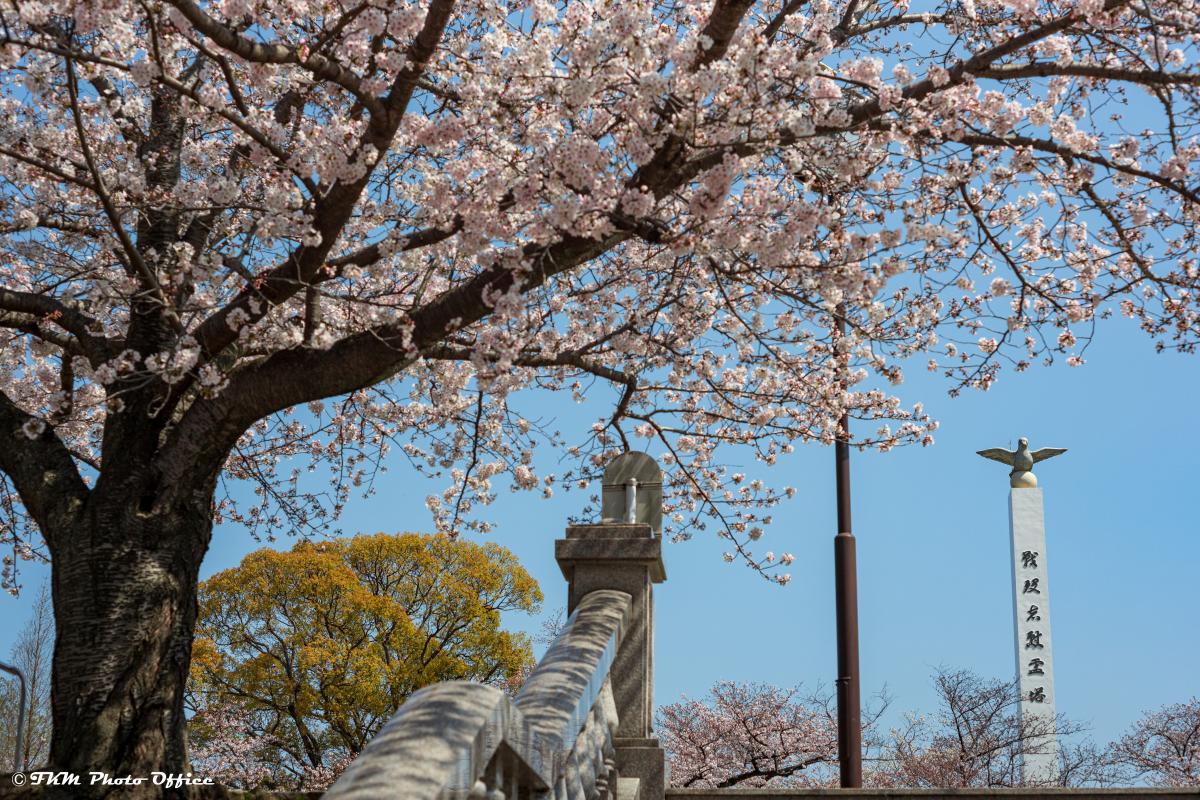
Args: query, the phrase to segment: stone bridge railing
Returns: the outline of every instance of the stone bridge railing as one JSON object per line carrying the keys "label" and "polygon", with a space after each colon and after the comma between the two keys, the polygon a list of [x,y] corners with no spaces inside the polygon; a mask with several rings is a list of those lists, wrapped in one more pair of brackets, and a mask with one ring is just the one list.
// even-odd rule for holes
{"label": "stone bridge railing", "polygon": [[601,524],[568,527],[565,538],[555,542],[555,555],[568,585],[569,621],[514,700],[494,687],[462,682],[439,683],[415,692],[324,796],[331,800],[663,800],[666,783],[665,756],[651,730],[653,711],[653,585],[666,579],[661,557],[661,472],[650,457],[636,453],[617,458],[605,473],[604,520]]}
{"label": "stone bridge railing", "polygon": [[599,589],[585,596],[514,702],[495,687],[458,681],[436,684],[416,692],[325,796],[337,800],[395,797],[408,800],[474,798],[493,800],[540,797],[559,799],[616,800],[618,783],[614,743],[618,721],[610,674],[632,601],[628,593]]}

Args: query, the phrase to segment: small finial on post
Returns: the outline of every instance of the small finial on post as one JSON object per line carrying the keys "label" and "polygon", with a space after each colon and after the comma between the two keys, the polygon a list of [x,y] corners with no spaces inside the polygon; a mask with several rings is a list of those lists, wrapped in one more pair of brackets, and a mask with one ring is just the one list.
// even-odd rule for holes
{"label": "small finial on post", "polygon": [[654,536],[661,536],[662,518],[662,470],[650,455],[639,452],[626,452],[613,459],[605,469],[602,484],[602,506],[600,516],[602,523],[649,524]]}

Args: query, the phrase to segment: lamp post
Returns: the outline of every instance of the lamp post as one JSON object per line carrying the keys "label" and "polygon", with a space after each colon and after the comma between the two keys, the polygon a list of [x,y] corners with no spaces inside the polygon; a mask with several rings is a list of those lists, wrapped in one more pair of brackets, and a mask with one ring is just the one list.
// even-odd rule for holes
{"label": "lamp post", "polygon": [[[841,788],[860,788],[862,784],[862,757],[856,562],[856,543],[852,532],[851,511],[849,445],[849,414],[845,411],[839,421],[839,429],[835,444],[837,511],[837,533],[835,537],[835,585],[837,628],[837,668],[838,740]],[[845,305],[838,308],[837,328],[840,338],[845,336]]]}
{"label": "lamp post", "polygon": [[19,697],[18,722],[16,736],[16,745],[13,760],[13,774],[22,771],[23,763],[23,738],[25,727],[26,703],[26,683],[24,675],[18,667],[0,661],[0,669],[16,676],[19,682]]}

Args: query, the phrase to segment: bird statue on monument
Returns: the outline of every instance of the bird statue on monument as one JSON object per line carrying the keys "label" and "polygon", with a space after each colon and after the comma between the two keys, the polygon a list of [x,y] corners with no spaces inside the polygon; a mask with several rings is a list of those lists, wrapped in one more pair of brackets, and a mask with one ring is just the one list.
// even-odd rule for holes
{"label": "bird statue on monument", "polygon": [[1020,437],[1016,451],[1011,451],[1001,448],[993,448],[977,451],[978,455],[1012,466],[1009,485],[1014,488],[1035,488],[1037,484],[1036,476],[1031,472],[1033,464],[1067,452],[1066,448],[1044,448],[1030,452],[1027,438]]}

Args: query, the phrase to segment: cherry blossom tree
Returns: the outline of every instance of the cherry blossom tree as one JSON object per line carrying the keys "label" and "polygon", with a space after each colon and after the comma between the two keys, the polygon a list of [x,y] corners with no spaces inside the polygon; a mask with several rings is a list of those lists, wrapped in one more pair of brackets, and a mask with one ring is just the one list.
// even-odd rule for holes
{"label": "cherry blossom tree", "polygon": [[[889,704],[885,694],[865,713],[863,727],[865,786],[898,788],[1011,787],[1039,785],[1020,776],[1021,757],[1047,747],[1052,732],[1057,734],[1060,763],[1055,785],[1072,787],[1112,785],[1122,777],[1109,753],[1079,735],[1084,728],[1060,716],[1053,728],[1045,719],[1021,719],[1016,683],[985,679],[968,670],[941,670],[933,677],[938,704],[931,714],[908,713],[902,724],[883,735],[878,723]],[[718,682],[703,701],[685,699],[659,708],[655,725],[670,760],[673,786],[707,788],[787,786],[834,787],[838,785],[837,709],[830,694],[803,695],[771,685]],[[1170,727],[1159,720],[1160,730]]]}
{"label": "cherry blossom tree", "polygon": [[[911,11],[906,0],[601,0],[329,2],[321,0],[13,0],[0,8],[0,429],[0,525],[11,583],[20,557],[51,558],[57,630],[51,762],[56,769],[134,774],[186,766],[183,704],[199,567],[216,521],[242,522],[258,535],[323,529],[396,445],[415,469],[445,475],[447,490],[427,501],[440,528],[487,527],[481,511],[499,480],[544,493],[588,481],[609,455],[645,439],[667,466],[667,519],[677,539],[713,520],[734,557],[784,583],[788,577],[758,549],[774,502],[788,494],[723,466],[738,458],[774,463],[801,442],[833,442],[845,411],[861,447],[929,441],[937,423],[887,390],[917,358],[957,387],[988,387],[1005,365],[1018,371],[1040,360],[1079,363],[1095,321],[1116,312],[1136,319],[1161,347],[1195,348],[1198,323],[1196,242],[1197,0],[945,0]],[[583,436],[563,437],[520,412],[520,389],[544,387],[578,399],[611,385],[612,403]],[[534,469],[535,444],[564,446],[567,466],[554,475]],[[228,486],[249,481],[257,499],[238,504]],[[326,467],[332,483],[319,486],[306,470]]]}
{"label": "cherry blossom tree", "polygon": [[1109,785],[1117,778],[1103,750],[1079,736],[1085,728],[1061,715],[1052,721],[1044,717],[1024,717],[1020,712],[1020,694],[1017,682],[984,678],[969,670],[938,670],[933,680],[938,706],[931,714],[908,714],[903,725],[893,729],[882,754],[871,770],[870,785],[924,788],[1041,786],[1035,779],[1021,774],[1021,761],[1026,754],[1045,752],[1055,738],[1060,761],[1054,785],[1075,786]]}
{"label": "cherry blossom tree", "polygon": [[291,796],[285,791],[279,791],[282,786],[301,792],[320,792],[328,788],[353,760],[353,756],[344,755],[327,765],[281,764],[277,756],[278,742],[275,737],[262,731],[260,714],[234,703],[219,703],[203,706],[190,718],[188,726],[191,765],[194,773],[214,780],[226,787],[247,790],[261,788],[274,790],[272,796],[284,800]]}
{"label": "cherry blossom tree", "polygon": [[1131,730],[1110,748],[1110,757],[1124,769],[1130,779],[1147,781],[1156,786],[1200,786],[1200,698],[1193,697],[1187,702],[1168,705],[1146,714],[1132,726]]}
{"label": "cherry blossom tree", "polygon": [[[741,684],[725,680],[715,684],[703,700],[686,699],[658,708],[655,728],[669,757],[673,787],[712,788],[786,786],[836,786],[838,755],[836,706],[830,693],[801,694],[799,687],[788,689],[762,684]],[[879,744],[874,725],[887,706],[885,696],[866,713],[863,729],[868,750]]]}
{"label": "cherry blossom tree", "polygon": [[250,719],[252,713],[237,705],[227,704],[206,707],[196,712],[189,721],[189,731],[191,766],[196,773],[212,778],[225,786],[242,789],[254,789],[273,777],[269,751],[273,743],[271,737],[255,731]]}

